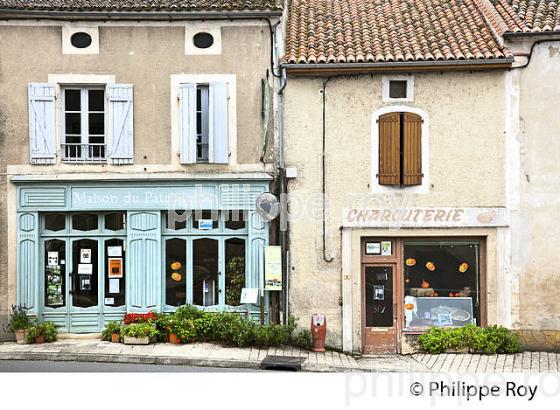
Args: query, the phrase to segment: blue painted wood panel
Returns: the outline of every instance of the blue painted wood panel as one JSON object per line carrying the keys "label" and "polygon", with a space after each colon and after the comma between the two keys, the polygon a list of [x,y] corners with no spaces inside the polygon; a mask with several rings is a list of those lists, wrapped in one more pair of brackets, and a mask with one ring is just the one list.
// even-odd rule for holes
{"label": "blue painted wood panel", "polygon": [[39,241],[39,217],[37,212],[17,213],[17,226],[18,230],[17,237],[17,303],[28,307],[31,314],[37,313],[37,309],[39,298],[39,285],[38,281],[39,253],[38,245]]}

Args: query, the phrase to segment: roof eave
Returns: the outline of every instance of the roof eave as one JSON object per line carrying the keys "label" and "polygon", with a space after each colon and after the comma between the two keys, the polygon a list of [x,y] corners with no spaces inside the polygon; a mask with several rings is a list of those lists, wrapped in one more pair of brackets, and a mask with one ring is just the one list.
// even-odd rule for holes
{"label": "roof eave", "polygon": [[278,17],[282,16],[282,10],[263,10],[207,11],[203,10],[193,11],[117,11],[109,10],[105,11],[83,10],[74,10],[70,11],[58,10],[38,10],[34,9],[26,10],[0,9],[0,19],[44,19],[67,20],[173,20],[196,20],[205,19],[209,20],[224,19],[252,19]]}
{"label": "roof eave", "polygon": [[536,31],[522,32],[518,32],[508,31],[503,34],[504,39],[505,38],[527,37],[549,36],[560,36],[560,31]]}
{"label": "roof eave", "polygon": [[392,62],[368,63],[335,63],[313,64],[285,64],[281,65],[291,74],[296,75],[317,74],[315,75],[348,74],[358,74],[378,72],[394,72],[403,71],[407,72],[426,71],[447,71],[503,69],[510,68],[514,61],[513,57],[497,59],[458,60],[436,61]]}

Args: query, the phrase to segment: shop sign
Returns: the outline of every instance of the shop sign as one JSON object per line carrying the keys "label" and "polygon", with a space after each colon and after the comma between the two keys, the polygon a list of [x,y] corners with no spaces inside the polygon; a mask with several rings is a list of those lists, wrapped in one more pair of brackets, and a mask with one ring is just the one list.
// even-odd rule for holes
{"label": "shop sign", "polygon": [[265,290],[274,291],[282,291],[282,255],[280,246],[266,246],[264,251],[265,255]]}
{"label": "shop sign", "polygon": [[343,209],[343,227],[352,227],[391,228],[417,228],[460,227],[494,227],[507,226],[506,208],[480,208],[476,207],[458,208],[440,207],[442,208],[407,208],[373,209]]}

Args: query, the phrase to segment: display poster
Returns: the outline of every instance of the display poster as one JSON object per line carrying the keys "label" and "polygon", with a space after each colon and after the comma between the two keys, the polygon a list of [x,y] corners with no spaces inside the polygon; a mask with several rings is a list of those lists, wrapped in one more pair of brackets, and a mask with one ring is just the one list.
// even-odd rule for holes
{"label": "display poster", "polygon": [[264,250],[265,256],[265,268],[264,266],[265,274],[265,290],[274,291],[282,291],[282,255],[280,246],[266,246]]}
{"label": "display poster", "polygon": [[80,263],[84,264],[88,264],[91,263],[91,249],[81,249],[80,252]]}
{"label": "display poster", "polygon": [[[61,269],[58,265],[51,265],[46,268],[47,277],[46,290],[46,297],[47,299],[46,304],[49,306],[64,306],[63,287],[63,277]],[[57,260],[58,258],[58,252],[52,252],[57,254]]]}
{"label": "display poster", "polygon": [[78,267],[78,274],[85,275],[91,275],[93,272],[93,265],[91,264],[79,264]]}
{"label": "display poster", "polygon": [[116,294],[120,293],[120,280],[118,279],[109,279],[109,293],[112,294]]}
{"label": "display poster", "polygon": [[107,256],[110,257],[121,257],[122,255],[122,247],[120,246],[108,246],[107,249]]}
{"label": "display poster", "polygon": [[49,250],[47,260],[48,258],[48,266],[58,266],[59,264],[59,253],[56,251],[50,251]]}
{"label": "display poster", "polygon": [[258,288],[242,288],[241,296],[240,301],[241,304],[256,304],[258,300]]}
{"label": "display poster", "polygon": [[91,279],[89,275],[81,275],[79,276],[80,290],[83,291],[90,291],[91,289]]}
{"label": "display poster", "polygon": [[122,278],[123,276],[123,262],[122,258],[108,258],[108,277],[111,278]]}
{"label": "display poster", "polygon": [[104,300],[104,304],[107,305],[113,305],[114,303],[114,298],[105,298]]}
{"label": "display poster", "polygon": [[384,296],[384,285],[374,285],[374,289],[373,300],[377,300],[381,301],[385,299]]}
{"label": "display poster", "polygon": [[198,229],[201,230],[209,230],[213,229],[213,220],[211,219],[200,219],[198,222]]}
{"label": "display poster", "polygon": [[381,244],[381,255],[384,256],[391,256],[392,254],[392,245],[391,241],[382,241]]}
{"label": "display poster", "polygon": [[379,242],[366,242],[366,246],[365,253],[368,255],[380,255],[381,253],[381,243]]}

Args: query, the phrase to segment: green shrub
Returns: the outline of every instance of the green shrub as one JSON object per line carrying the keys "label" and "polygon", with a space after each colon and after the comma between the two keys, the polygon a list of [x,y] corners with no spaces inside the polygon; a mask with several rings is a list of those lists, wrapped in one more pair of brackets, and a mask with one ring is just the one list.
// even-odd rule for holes
{"label": "green shrub", "polygon": [[293,341],[293,344],[297,347],[307,350],[311,350],[313,346],[313,340],[312,335],[309,329],[305,328],[301,329]]}
{"label": "green shrub", "polygon": [[105,327],[102,332],[101,337],[103,341],[111,341],[112,339],[111,335],[117,333],[115,334],[120,334],[121,332],[121,324],[115,321],[110,321],[106,323]]}
{"label": "green shrub", "polygon": [[57,339],[58,332],[57,328],[55,324],[51,322],[41,322],[34,325],[28,328],[27,341],[30,343],[34,343],[37,336],[43,336],[45,342],[50,343],[55,342]]}
{"label": "green shrub", "polygon": [[154,322],[156,327],[157,333],[157,341],[163,341],[170,332],[171,325],[174,318],[174,314],[156,313],[156,318]]}
{"label": "green shrub", "polygon": [[418,341],[422,350],[434,354],[442,353],[450,349],[468,349],[472,352],[479,352],[487,354],[506,353],[515,353],[521,351],[521,347],[517,336],[509,330],[500,326],[493,326],[486,328],[477,327],[471,324],[458,328],[450,328],[432,327],[426,333],[419,336]]}
{"label": "green shrub", "polygon": [[155,325],[152,323],[132,323],[132,324],[121,326],[121,332],[122,336],[139,338],[147,337],[152,338],[157,336],[157,331]]}
{"label": "green shrub", "polygon": [[197,335],[195,323],[193,319],[176,319],[172,318],[169,322],[169,332],[174,333],[177,337],[182,343],[186,343],[194,341],[196,339]]}
{"label": "green shrub", "polygon": [[28,317],[27,313],[28,307],[21,305],[13,305],[12,304],[8,321],[8,328],[13,332],[19,330],[23,330],[27,329],[33,325],[32,320]]}
{"label": "green shrub", "polygon": [[184,305],[179,307],[178,307],[174,314],[174,318],[181,320],[186,320],[190,319],[195,320],[198,318],[201,318],[207,313],[194,306],[190,305]]}

